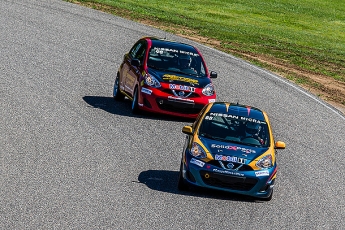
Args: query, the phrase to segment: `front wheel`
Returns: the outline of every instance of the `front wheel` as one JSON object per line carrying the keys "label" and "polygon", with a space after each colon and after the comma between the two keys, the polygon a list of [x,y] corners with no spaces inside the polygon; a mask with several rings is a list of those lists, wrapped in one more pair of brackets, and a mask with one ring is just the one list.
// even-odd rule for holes
{"label": "front wheel", "polygon": [[266,201],[270,201],[272,199],[273,195],[273,191],[272,189],[270,196],[266,198],[262,198],[259,200]]}
{"label": "front wheel", "polygon": [[113,91],[113,96],[114,100],[120,101],[124,99],[125,96],[120,92],[120,86],[119,88],[120,84],[119,79],[119,74],[117,74],[114,84]]}
{"label": "front wheel", "polygon": [[134,114],[139,114],[140,110],[139,112],[138,97],[138,87],[136,87],[134,92],[132,104],[132,108],[131,106],[132,112]]}
{"label": "front wheel", "polygon": [[178,183],[178,189],[181,191],[187,191],[189,188],[186,181],[185,180],[182,175],[183,171],[182,172],[183,168],[182,162],[181,162],[179,174]]}

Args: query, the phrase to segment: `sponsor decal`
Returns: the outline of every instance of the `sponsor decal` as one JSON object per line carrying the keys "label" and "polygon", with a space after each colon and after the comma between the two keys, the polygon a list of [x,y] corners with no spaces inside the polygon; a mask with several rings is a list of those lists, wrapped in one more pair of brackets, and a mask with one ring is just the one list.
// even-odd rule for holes
{"label": "sponsor decal", "polygon": [[237,157],[235,156],[228,156],[220,155],[216,154],[215,156],[215,160],[222,161],[234,162],[235,163],[245,164],[246,159]]}
{"label": "sponsor decal", "polygon": [[265,170],[261,171],[256,171],[255,173],[256,177],[265,176],[269,176],[269,171],[268,170]]}
{"label": "sponsor decal", "polygon": [[177,100],[190,102],[193,103],[194,103],[194,100],[192,100],[184,98],[179,98],[171,96],[168,96],[169,99]]}
{"label": "sponsor decal", "polygon": [[241,116],[229,114],[221,113],[211,113],[207,116],[209,116],[209,120],[212,120],[214,116],[215,117],[222,117],[234,119],[242,121],[247,121],[260,124],[266,124],[266,122],[264,121],[258,120],[253,118]]}
{"label": "sponsor decal", "polygon": [[195,87],[192,87],[183,85],[169,84],[169,88],[173,90],[180,90],[184,91],[195,92]]}
{"label": "sponsor decal", "polygon": [[195,56],[195,57],[199,56],[199,54],[191,52],[180,50],[181,55],[182,54],[186,54],[191,56]]}
{"label": "sponsor decal", "polygon": [[240,120],[243,121],[247,121],[260,124],[266,124],[266,122],[264,121],[262,121],[255,119],[247,117],[240,117]]}
{"label": "sponsor decal", "polygon": [[170,48],[160,47],[155,47],[153,48],[155,53],[159,54],[170,53],[174,53],[187,54],[191,56],[195,56],[196,57],[200,55],[197,53],[181,50],[174,49]]}
{"label": "sponsor decal", "polygon": [[243,178],[244,175],[245,174],[231,171],[227,171],[223,170],[213,169],[213,172],[224,174],[226,174],[238,176],[242,176]]}
{"label": "sponsor decal", "polygon": [[178,50],[169,48],[159,47],[154,47],[154,52],[158,54],[163,54],[165,52],[177,53],[180,51]]}
{"label": "sponsor decal", "polygon": [[209,115],[205,116],[205,118],[203,119],[208,120],[213,120],[214,117],[208,116]]}
{"label": "sponsor decal", "polygon": [[152,90],[150,90],[146,88],[142,88],[141,91],[143,93],[150,95],[152,94]]}
{"label": "sponsor decal", "polygon": [[190,161],[191,164],[194,164],[200,167],[202,167],[206,164],[205,163],[201,161],[194,158],[193,157]]}
{"label": "sponsor decal", "polygon": [[241,147],[228,145],[221,145],[213,144],[212,143],[211,148],[217,148],[230,150],[239,151],[246,153],[256,153],[256,151],[254,150]]}
{"label": "sponsor decal", "polygon": [[215,99],[208,99],[208,102],[211,103],[215,102],[217,100]]}
{"label": "sponsor decal", "polygon": [[173,75],[167,74],[166,74],[163,76],[163,80],[175,81],[179,81],[186,82],[190,83],[194,85],[194,84],[198,85],[199,84],[198,80],[196,80],[189,78]]}

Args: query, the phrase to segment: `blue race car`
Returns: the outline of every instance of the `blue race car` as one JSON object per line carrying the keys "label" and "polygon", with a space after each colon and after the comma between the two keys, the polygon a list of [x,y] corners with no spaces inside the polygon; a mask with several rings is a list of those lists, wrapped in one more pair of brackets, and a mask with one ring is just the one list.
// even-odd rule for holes
{"label": "blue race car", "polygon": [[272,131],[268,117],[266,113],[260,109],[244,105],[224,102],[214,102],[207,105],[203,108],[194,123],[190,126],[184,126],[182,132],[187,134],[182,156],[178,184],[179,190],[187,190],[191,185],[241,194],[258,198],[261,200],[271,200],[277,171],[276,154],[276,149],[285,149],[285,143],[280,141],[275,142],[273,136]]}

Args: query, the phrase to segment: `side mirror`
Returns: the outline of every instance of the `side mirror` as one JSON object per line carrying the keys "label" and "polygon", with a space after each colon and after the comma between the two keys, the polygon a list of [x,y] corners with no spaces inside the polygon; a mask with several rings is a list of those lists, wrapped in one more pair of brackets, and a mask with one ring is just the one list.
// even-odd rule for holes
{"label": "side mirror", "polygon": [[286,146],[284,142],[280,141],[277,141],[275,144],[275,149],[285,149]]}
{"label": "side mirror", "polygon": [[189,135],[193,134],[193,131],[191,126],[185,126],[182,128],[182,132],[185,134]]}
{"label": "side mirror", "polygon": [[140,65],[140,60],[136,59],[132,59],[131,61],[131,65],[137,67],[141,66]]}
{"label": "side mirror", "polygon": [[211,71],[210,74],[210,78],[217,78],[217,72],[213,71]]}

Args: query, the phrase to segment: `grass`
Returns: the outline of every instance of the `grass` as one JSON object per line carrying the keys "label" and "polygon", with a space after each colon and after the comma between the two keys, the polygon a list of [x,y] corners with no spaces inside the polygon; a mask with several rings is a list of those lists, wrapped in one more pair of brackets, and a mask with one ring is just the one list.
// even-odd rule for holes
{"label": "grass", "polygon": [[[261,66],[279,73],[290,79],[294,79],[296,83],[312,81],[305,78],[313,75],[329,77],[337,81],[345,82],[345,1],[332,0],[210,0],[168,1],[164,0],[66,0],[105,11],[125,18],[154,25],[169,32],[199,39],[204,38],[202,43],[208,43],[216,48],[253,62]],[[319,90],[326,88],[319,86]]]}

